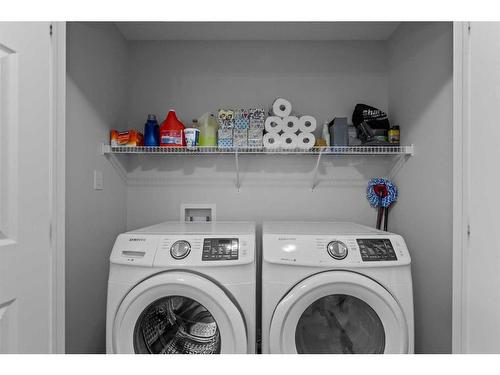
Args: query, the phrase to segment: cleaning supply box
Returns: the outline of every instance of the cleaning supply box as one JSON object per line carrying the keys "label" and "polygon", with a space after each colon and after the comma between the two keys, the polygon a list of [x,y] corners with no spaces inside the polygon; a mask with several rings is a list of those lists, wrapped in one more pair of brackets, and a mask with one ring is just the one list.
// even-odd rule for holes
{"label": "cleaning supply box", "polygon": [[131,147],[144,146],[144,139],[143,134],[135,130],[131,130],[120,132],[116,130],[110,130],[110,145],[113,147],[117,147],[122,146]]}

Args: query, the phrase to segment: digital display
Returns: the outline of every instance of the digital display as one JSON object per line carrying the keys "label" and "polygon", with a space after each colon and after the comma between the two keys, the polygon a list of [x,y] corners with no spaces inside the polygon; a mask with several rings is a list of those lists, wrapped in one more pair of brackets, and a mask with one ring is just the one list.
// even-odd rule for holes
{"label": "digital display", "polygon": [[225,260],[237,260],[239,251],[239,242],[237,238],[205,238],[204,240],[202,256],[202,261]]}
{"label": "digital display", "polygon": [[361,256],[363,261],[393,261],[397,260],[395,252],[391,242],[389,239],[356,239],[360,250]]}

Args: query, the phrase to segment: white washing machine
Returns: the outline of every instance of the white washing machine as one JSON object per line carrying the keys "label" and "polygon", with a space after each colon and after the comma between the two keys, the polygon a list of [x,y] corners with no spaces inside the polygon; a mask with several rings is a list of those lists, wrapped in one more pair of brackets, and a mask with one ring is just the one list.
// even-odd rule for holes
{"label": "white washing machine", "polygon": [[410,263],[410,255],[402,236],[351,223],[264,222],[263,227],[262,305],[262,349],[264,353],[414,353],[414,331],[412,281]]}
{"label": "white washing machine", "polygon": [[256,287],[255,242],[255,223],[226,222],[194,223],[165,222],[161,224],[129,232],[119,235],[111,252],[107,308],[107,331],[106,336],[108,353],[162,353],[166,354],[189,353],[215,354],[220,353],[255,353],[256,314],[255,299]]}

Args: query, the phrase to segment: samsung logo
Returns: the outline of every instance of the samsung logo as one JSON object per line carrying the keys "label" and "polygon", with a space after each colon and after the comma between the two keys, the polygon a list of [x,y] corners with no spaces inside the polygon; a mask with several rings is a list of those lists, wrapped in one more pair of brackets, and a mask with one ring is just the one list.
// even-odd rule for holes
{"label": "samsung logo", "polygon": [[283,241],[295,241],[296,239],[297,238],[287,237],[279,237],[278,240]]}
{"label": "samsung logo", "polygon": [[144,238],[130,238],[129,241],[146,241],[146,239]]}

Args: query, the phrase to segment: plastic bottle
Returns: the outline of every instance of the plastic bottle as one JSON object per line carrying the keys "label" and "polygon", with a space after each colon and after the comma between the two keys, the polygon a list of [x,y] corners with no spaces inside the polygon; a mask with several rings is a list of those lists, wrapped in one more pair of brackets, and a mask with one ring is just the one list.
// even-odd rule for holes
{"label": "plastic bottle", "polygon": [[175,110],[170,110],[166,118],[162,123],[160,127],[160,146],[169,147],[182,147],[186,145],[184,133],[185,128],[183,124],[178,119],[176,115]]}
{"label": "plastic bottle", "polygon": [[329,123],[330,122],[326,121],[323,124],[322,133],[322,137],[326,142],[326,146],[330,146],[330,140],[329,125],[328,127]]}
{"label": "plastic bottle", "polygon": [[159,125],[155,114],[148,114],[147,120],[144,127],[144,142],[145,146],[159,146]]}
{"label": "plastic bottle", "polygon": [[198,128],[200,131],[199,146],[217,146],[217,133],[219,126],[215,116],[208,112],[201,116],[198,120]]}

